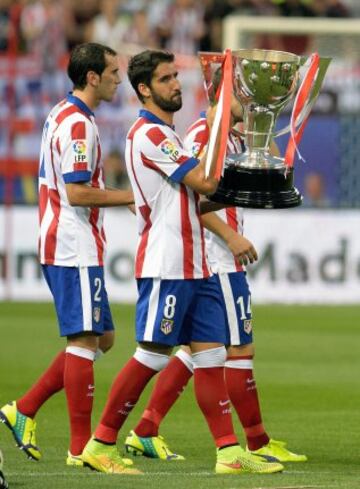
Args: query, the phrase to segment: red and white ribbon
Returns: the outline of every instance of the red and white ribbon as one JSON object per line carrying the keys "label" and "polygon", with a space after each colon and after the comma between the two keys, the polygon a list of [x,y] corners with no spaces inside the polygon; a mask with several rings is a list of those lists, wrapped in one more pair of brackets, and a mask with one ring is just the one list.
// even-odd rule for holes
{"label": "red and white ribbon", "polygon": [[223,166],[226,153],[228,134],[230,127],[231,98],[233,90],[232,73],[233,67],[231,50],[227,49],[222,66],[222,79],[217,92],[218,100],[217,108],[213,125],[211,131],[205,168],[206,177],[209,175],[217,136],[219,129],[221,132],[220,145],[215,172],[215,179],[220,180],[222,173]]}
{"label": "red and white ribbon", "polygon": [[291,117],[290,125],[291,133],[285,154],[285,165],[289,168],[293,166],[295,150],[300,160],[304,160],[299,151],[298,146],[303,134],[309,115],[307,115],[300,125],[298,129],[296,129],[296,120],[304,108],[307,102],[317,75],[319,66],[320,58],[317,53],[312,53],[310,60],[310,65],[306,73],[296,96]]}

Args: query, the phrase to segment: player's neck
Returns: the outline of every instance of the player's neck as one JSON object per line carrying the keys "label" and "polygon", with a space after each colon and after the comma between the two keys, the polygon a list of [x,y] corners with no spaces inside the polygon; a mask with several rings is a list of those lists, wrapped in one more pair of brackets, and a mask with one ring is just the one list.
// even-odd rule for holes
{"label": "player's neck", "polygon": [[174,125],[173,124],[174,113],[172,112],[168,112],[163,110],[159,107],[153,103],[145,103],[144,105],[144,109],[149,111],[160,119],[164,122],[170,126]]}
{"label": "player's neck", "polygon": [[95,98],[90,92],[85,89],[85,90],[74,89],[73,94],[76,97],[86,104],[87,107],[92,111],[94,111],[97,107],[99,105],[100,101]]}

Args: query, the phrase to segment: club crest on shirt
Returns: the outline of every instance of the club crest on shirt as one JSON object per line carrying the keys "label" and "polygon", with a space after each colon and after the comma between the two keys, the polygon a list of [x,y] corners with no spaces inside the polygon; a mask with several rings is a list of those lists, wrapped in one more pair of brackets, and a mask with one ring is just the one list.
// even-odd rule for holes
{"label": "club crest on shirt", "polygon": [[98,323],[100,321],[101,313],[101,308],[99,307],[94,307],[93,310],[93,318],[96,323]]}
{"label": "club crest on shirt", "polygon": [[177,161],[180,155],[179,149],[174,142],[168,139],[166,139],[161,143],[160,147],[161,151],[168,156],[171,160],[176,161]]}
{"label": "club crest on shirt", "polygon": [[252,330],[252,320],[250,319],[248,320],[244,320],[244,329],[245,333],[250,334]]}
{"label": "club crest on shirt", "polygon": [[173,329],[174,322],[173,320],[165,319],[166,318],[162,319],[160,327],[161,331],[166,335],[170,334],[171,333]]}

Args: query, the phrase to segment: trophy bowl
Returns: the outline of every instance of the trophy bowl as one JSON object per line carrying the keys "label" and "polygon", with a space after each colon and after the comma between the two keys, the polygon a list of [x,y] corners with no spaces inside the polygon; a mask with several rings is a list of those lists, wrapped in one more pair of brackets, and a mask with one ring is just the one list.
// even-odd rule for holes
{"label": "trophy bowl", "polygon": [[[242,207],[261,208],[287,208],[301,205],[302,197],[294,185],[294,167],[285,165],[285,159],[270,154],[269,149],[272,138],[280,134],[275,132],[275,126],[278,115],[298,91],[300,83],[300,69],[306,60],[294,54],[280,51],[255,49],[241,49],[232,52],[233,68],[233,90],[243,109],[243,129],[240,133],[244,141],[245,151],[240,154],[228,154],[225,160],[224,171],[216,193],[209,197],[213,201]],[[309,98],[309,107],[305,107],[302,115],[305,116],[306,109],[313,105],[322,83],[317,78],[313,83]],[[324,76],[329,60],[323,66],[321,77]]]}

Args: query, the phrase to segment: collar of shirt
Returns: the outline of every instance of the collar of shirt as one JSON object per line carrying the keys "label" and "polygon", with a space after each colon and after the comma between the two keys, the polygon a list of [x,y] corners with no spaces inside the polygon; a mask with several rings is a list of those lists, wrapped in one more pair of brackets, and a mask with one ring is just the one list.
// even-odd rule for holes
{"label": "collar of shirt", "polygon": [[143,109],[141,109],[139,113],[139,117],[141,117],[145,118],[150,121],[154,123],[162,125],[166,125],[172,129],[173,130],[175,130],[175,126],[174,125],[170,125],[165,122],[159,118],[154,114],[147,110]]}
{"label": "collar of shirt", "polygon": [[77,97],[72,94],[72,92],[68,92],[70,93],[67,96],[67,101],[77,106],[80,110],[86,114],[86,115],[95,117],[95,115],[84,102]]}

